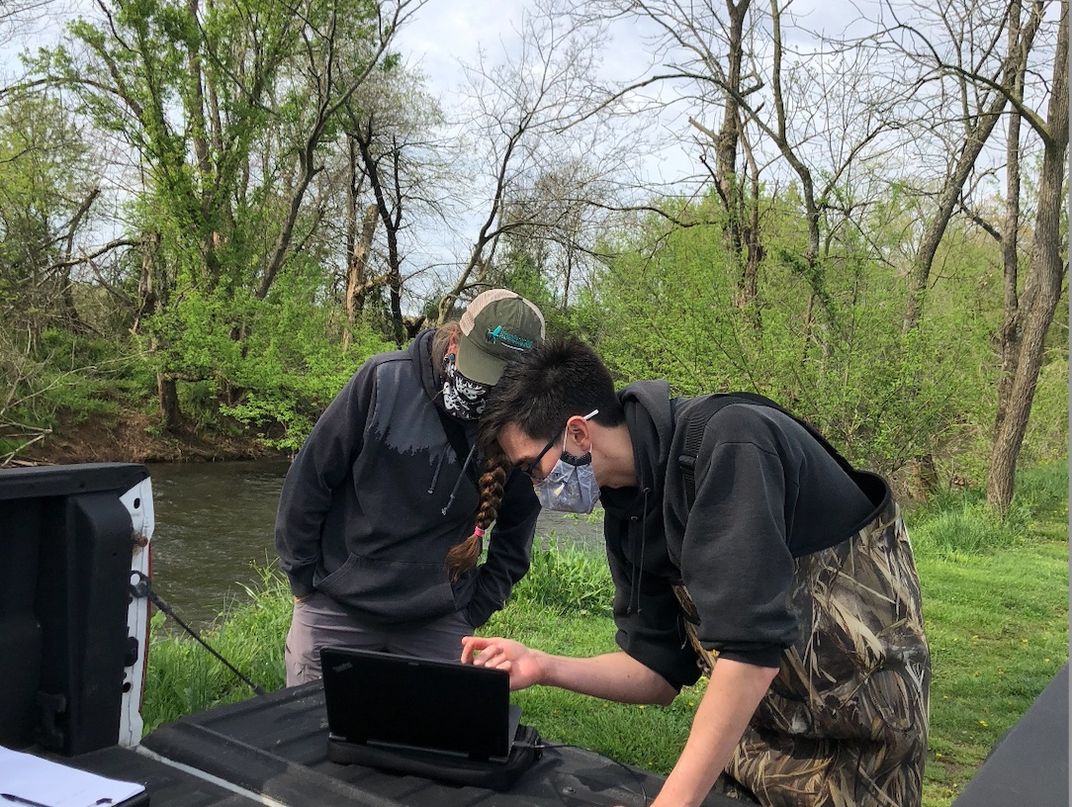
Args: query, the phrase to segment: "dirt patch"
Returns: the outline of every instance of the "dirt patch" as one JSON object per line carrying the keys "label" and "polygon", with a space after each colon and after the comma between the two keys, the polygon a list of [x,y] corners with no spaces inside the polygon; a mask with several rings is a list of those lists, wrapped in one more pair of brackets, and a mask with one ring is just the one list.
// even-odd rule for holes
{"label": "dirt patch", "polygon": [[185,462],[278,458],[286,457],[285,453],[266,448],[253,437],[199,432],[185,423],[175,432],[162,432],[155,419],[143,412],[127,411],[119,415],[91,416],[79,422],[75,418],[63,419],[54,431],[18,457],[21,462],[36,464],[49,464],[91,462]]}

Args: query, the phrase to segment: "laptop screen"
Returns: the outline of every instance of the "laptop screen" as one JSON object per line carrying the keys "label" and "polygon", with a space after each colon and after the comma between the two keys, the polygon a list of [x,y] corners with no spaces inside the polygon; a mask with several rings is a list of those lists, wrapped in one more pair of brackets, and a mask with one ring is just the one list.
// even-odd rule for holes
{"label": "laptop screen", "polygon": [[508,756],[511,742],[508,672],[458,663],[342,648],[322,648],[321,655],[329,729],[334,738],[353,743],[377,743],[467,755],[478,759]]}

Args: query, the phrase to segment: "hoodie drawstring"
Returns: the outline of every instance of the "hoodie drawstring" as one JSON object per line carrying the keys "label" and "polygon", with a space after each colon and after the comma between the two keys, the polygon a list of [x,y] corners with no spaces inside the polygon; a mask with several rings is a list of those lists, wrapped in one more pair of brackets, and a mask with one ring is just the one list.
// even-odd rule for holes
{"label": "hoodie drawstring", "polygon": [[462,481],[466,476],[466,472],[471,462],[476,450],[475,442],[467,454],[457,479],[451,491],[447,502],[441,511],[441,515],[446,515],[454,500],[457,492]]}
{"label": "hoodie drawstring", "polygon": [[439,455],[429,487],[427,491],[427,495],[433,495],[438,479],[446,454],[446,450],[445,450],[439,454]]}

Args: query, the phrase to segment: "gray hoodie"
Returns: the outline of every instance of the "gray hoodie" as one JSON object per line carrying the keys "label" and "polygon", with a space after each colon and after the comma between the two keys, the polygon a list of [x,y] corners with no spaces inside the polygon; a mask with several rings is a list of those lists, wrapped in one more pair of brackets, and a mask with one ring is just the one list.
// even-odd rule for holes
{"label": "gray hoodie", "polygon": [[[477,483],[483,461],[473,449],[477,424],[454,420],[441,409],[441,381],[433,371],[430,353],[433,331],[425,331],[405,350],[375,355],[363,365],[323,413],[290,468],[282,490],[276,524],[276,548],[294,594],[301,597],[316,590],[330,596],[360,618],[383,624],[429,620],[460,610],[476,628],[504,605],[514,584],[527,572],[539,504],[526,477],[516,470],[508,478],[494,531],[490,535],[487,562],[451,583],[446,566],[446,552],[471,534],[479,498]],[[459,456],[446,433],[444,417],[454,433],[463,456]]]}

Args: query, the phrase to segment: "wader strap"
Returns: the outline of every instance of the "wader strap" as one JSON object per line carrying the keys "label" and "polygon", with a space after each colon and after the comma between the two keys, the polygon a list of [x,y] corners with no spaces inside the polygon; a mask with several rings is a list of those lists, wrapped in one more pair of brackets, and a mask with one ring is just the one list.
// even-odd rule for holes
{"label": "wader strap", "polygon": [[719,654],[717,650],[711,650],[704,648],[699,639],[697,627],[700,623],[698,612],[692,599],[686,587],[682,584],[674,584],[672,588],[681,608],[684,626],[689,644],[691,645],[697,659],[697,663],[702,675],[709,677]]}

